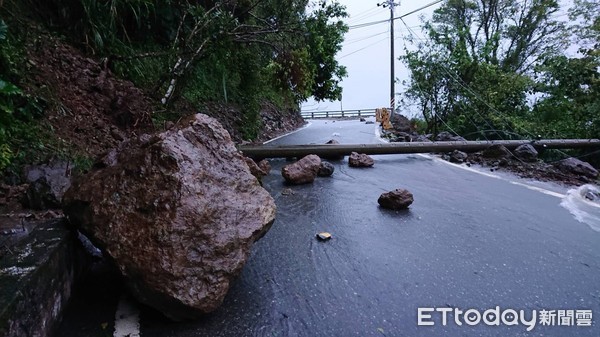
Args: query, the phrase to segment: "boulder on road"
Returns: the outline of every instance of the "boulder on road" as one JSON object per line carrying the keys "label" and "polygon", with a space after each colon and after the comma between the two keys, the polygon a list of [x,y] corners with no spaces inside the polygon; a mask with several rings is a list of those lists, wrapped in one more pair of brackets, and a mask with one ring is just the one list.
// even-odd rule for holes
{"label": "boulder on road", "polygon": [[318,173],[321,166],[321,159],[316,155],[308,155],[294,163],[284,166],[281,171],[282,175],[287,182],[293,184],[301,184],[312,183],[315,179]]}
{"label": "boulder on road", "polygon": [[252,174],[224,128],[214,118],[198,114],[181,122],[171,130],[149,137],[141,137],[125,141],[115,152],[111,165],[96,169],[76,181],[64,196],[64,209],[72,224],[84,233],[115,262],[131,291],[139,301],[155,308],[174,320],[194,318],[217,309],[221,304],[233,279],[237,276],[248,258],[252,243],[264,235],[274,221],[276,208],[273,199]]}
{"label": "boulder on road", "polygon": [[594,179],[598,177],[599,173],[595,168],[588,163],[572,157],[570,157],[563,160],[559,161],[554,164],[558,169],[566,173],[571,173],[583,176]]}
{"label": "boulder on road", "polygon": [[412,193],[407,190],[403,189],[395,189],[395,190],[381,194],[378,200],[379,205],[384,208],[396,210],[407,209],[414,201]]}
{"label": "boulder on road", "polygon": [[374,160],[369,156],[365,154],[360,154],[356,152],[352,152],[350,155],[349,160],[349,166],[352,167],[372,167],[374,164]]}
{"label": "boulder on road", "polygon": [[328,162],[322,161],[318,172],[317,175],[320,177],[327,177],[331,176],[334,172],[335,171],[335,167],[330,163]]}
{"label": "boulder on road", "polygon": [[514,155],[518,158],[525,161],[532,162],[537,160],[538,154],[537,150],[530,144],[525,144],[518,146],[514,151]]}

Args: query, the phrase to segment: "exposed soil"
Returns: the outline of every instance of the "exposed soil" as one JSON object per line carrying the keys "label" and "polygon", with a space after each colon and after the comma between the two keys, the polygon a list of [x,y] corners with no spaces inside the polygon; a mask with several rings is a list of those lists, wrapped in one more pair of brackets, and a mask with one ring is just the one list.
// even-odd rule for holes
{"label": "exposed soil", "polygon": [[[163,130],[173,124],[168,122],[163,125],[153,125],[152,114],[158,106],[152,98],[129,81],[116,77],[101,60],[91,59],[75,48],[48,34],[39,33],[27,45],[27,77],[21,85],[26,93],[40,97],[44,97],[48,104],[44,112],[43,121],[58,142],[72,153],[93,159],[102,156],[125,139],[131,136]],[[27,190],[28,184],[18,184],[18,179],[12,179],[11,184],[0,184],[0,254],[18,240],[29,225],[45,219],[63,216],[59,210],[35,211],[24,208],[21,204],[23,193]],[[261,112],[261,128],[256,142],[261,142],[298,128],[305,124],[298,111],[281,110],[271,104],[264,103]],[[206,103],[204,107],[198,109],[185,102],[181,102],[174,108],[183,115],[201,112],[216,118],[231,135],[235,142],[242,143],[242,130],[243,125],[241,109],[231,104]]]}
{"label": "exposed soil", "polygon": [[35,93],[44,93],[50,96],[50,106],[45,112],[45,117],[52,128],[52,132],[60,139],[65,141],[75,152],[93,157],[97,156],[116,146],[118,142],[122,140],[133,132],[148,132],[153,130],[150,116],[153,111],[151,101],[143,92],[128,81],[116,78],[102,63],[86,57],[74,48],[50,36],[41,36],[28,51],[29,62],[33,67],[29,90]]}

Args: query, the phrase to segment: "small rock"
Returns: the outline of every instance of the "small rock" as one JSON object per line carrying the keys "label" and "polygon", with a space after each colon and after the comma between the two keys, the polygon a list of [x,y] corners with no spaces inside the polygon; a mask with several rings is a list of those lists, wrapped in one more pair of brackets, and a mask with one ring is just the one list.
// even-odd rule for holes
{"label": "small rock", "polygon": [[365,124],[375,124],[375,122],[371,121],[366,121]]}
{"label": "small rock", "polygon": [[496,144],[489,147],[482,152],[483,157],[488,158],[498,159],[501,158],[508,158],[513,157],[511,153],[505,146]]}
{"label": "small rock", "polygon": [[454,136],[450,133],[446,131],[442,131],[444,132],[439,133],[435,139],[437,141],[466,141],[466,139],[460,136]]}
{"label": "small rock", "polygon": [[532,162],[537,160],[538,153],[536,149],[530,144],[524,144],[517,147],[514,151],[514,155],[518,158],[525,161]]}
{"label": "small rock", "polygon": [[600,200],[600,193],[591,191],[589,191],[584,195],[585,199],[587,199],[591,201]]}
{"label": "small rock", "polygon": [[267,175],[269,174],[271,170],[271,166],[268,160],[264,159],[259,162],[258,163],[258,167]]}
{"label": "small rock", "polygon": [[369,156],[365,154],[360,154],[356,152],[352,152],[349,158],[349,166],[352,167],[372,167],[374,164],[374,160]]}
{"label": "small rock", "polygon": [[110,133],[113,138],[118,141],[123,141],[125,138],[119,130],[115,127],[110,130]]}
{"label": "small rock", "polygon": [[358,121],[362,122],[366,122],[366,119],[364,118],[360,118],[360,120]]}
{"label": "small rock", "polygon": [[468,157],[467,153],[461,151],[455,150],[450,154],[450,162],[457,163],[463,163]]}
{"label": "small rock", "polygon": [[290,188],[284,188],[281,193],[281,194],[286,196],[289,195],[293,195],[296,193]]}
{"label": "small rock", "polygon": [[412,193],[407,190],[403,189],[395,189],[395,190],[381,194],[378,200],[379,205],[384,208],[396,210],[406,209],[413,203],[414,199]]}
{"label": "small rock", "polygon": [[312,183],[316,177],[320,167],[321,167],[321,160],[318,156],[314,155],[309,155],[304,157],[295,163],[284,166],[281,171],[284,178],[288,183],[295,184],[301,184]]}
{"label": "small rock", "polygon": [[317,233],[316,238],[321,241],[326,241],[331,239],[332,237],[332,235],[330,233],[326,232]]}
{"label": "small rock", "polygon": [[317,174],[320,177],[327,177],[331,176],[334,172],[335,168],[332,164],[328,162],[322,161]]}
{"label": "small rock", "polygon": [[431,142],[431,140],[425,135],[421,135],[417,136],[413,141],[416,142]]}
{"label": "small rock", "polygon": [[246,157],[244,157],[244,161],[245,161],[252,175],[256,177],[259,181],[265,176],[267,175],[267,173],[263,171],[253,159]]}
{"label": "small rock", "polygon": [[[322,155],[321,157],[324,159],[335,161],[343,160],[344,159],[344,155]],[[327,142],[324,144],[331,145],[336,145],[340,144],[339,141],[335,140],[336,139],[332,139]]]}
{"label": "small rock", "polygon": [[595,168],[588,163],[572,157],[569,157],[554,164],[558,169],[566,173],[571,173],[584,176],[590,178],[595,179],[598,177],[599,173]]}
{"label": "small rock", "polygon": [[36,166],[30,166],[25,168],[25,175],[26,179],[30,184],[24,196],[23,203],[26,206],[33,209],[41,210],[60,207],[64,193],[71,185],[71,167],[70,163],[62,161],[57,161],[47,164]]}

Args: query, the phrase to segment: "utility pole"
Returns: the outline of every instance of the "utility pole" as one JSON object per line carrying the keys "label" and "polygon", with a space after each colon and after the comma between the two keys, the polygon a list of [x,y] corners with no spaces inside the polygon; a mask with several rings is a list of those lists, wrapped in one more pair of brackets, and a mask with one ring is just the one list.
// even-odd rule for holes
{"label": "utility pole", "polygon": [[395,6],[399,6],[401,4],[393,2],[395,0],[388,0],[385,2],[376,4],[379,6],[390,9],[390,100],[389,104],[390,108],[390,117],[394,114],[395,110],[395,62],[394,39],[394,12]]}

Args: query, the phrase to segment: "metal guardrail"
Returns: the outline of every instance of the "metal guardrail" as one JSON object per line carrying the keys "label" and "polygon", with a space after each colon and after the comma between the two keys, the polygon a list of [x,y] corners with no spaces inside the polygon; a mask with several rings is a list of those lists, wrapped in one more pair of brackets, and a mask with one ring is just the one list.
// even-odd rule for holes
{"label": "metal guardrail", "polygon": [[332,118],[349,118],[372,117],[376,115],[376,109],[360,109],[358,110],[350,110],[328,111],[308,111],[301,112],[301,116],[305,119]]}

